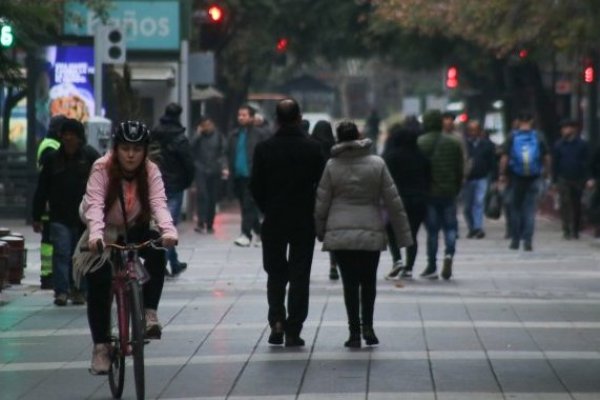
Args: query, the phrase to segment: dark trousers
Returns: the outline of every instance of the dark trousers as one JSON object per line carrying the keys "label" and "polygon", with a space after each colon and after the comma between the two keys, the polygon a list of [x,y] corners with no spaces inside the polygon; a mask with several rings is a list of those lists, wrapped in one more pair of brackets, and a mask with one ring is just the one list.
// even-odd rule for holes
{"label": "dark trousers", "polygon": [[[88,296],[88,305],[87,310],[88,320],[94,343],[110,343],[111,312],[112,294],[111,290],[112,280],[112,273],[111,266],[108,262],[93,273],[87,274]],[[157,310],[162,291],[164,282],[166,263],[166,254],[164,250],[147,248],[139,251],[139,255],[144,261],[144,265],[150,276],[150,280],[143,285],[143,292],[144,308]],[[128,238],[130,242],[141,242],[159,237],[158,232],[147,230],[132,230]]]}
{"label": "dark trousers", "polygon": [[242,220],[241,229],[242,233],[249,238],[252,238],[252,231],[260,235],[261,231],[258,209],[251,194],[249,186],[249,178],[235,178],[234,183],[234,191],[240,203]]}
{"label": "dark trousers", "polygon": [[[262,236],[263,266],[268,275],[267,282],[267,298],[269,307],[268,320],[271,326],[278,322],[283,323],[287,334],[296,335],[300,333],[308,313],[310,276],[315,242],[314,232],[310,230],[302,231],[289,231],[263,228]],[[285,302],[286,288],[288,286],[287,307],[287,318]]]}
{"label": "dark trousers", "polygon": [[511,238],[513,243],[519,243],[521,239],[527,244],[531,244],[535,228],[535,216],[537,207],[536,203],[540,189],[540,179],[532,178],[525,178],[513,177],[511,180],[511,230]]}
{"label": "dark trousers", "polygon": [[579,234],[581,221],[581,202],[584,186],[584,181],[560,179],[558,181],[558,187],[560,198],[560,211],[561,215],[563,232],[565,236],[578,238]]}
{"label": "dark trousers", "polygon": [[[405,197],[403,201],[409,222],[413,239],[413,245],[407,248],[407,259],[405,267],[408,270],[412,270],[415,262],[418,250],[418,246],[417,237],[420,227],[424,221],[427,211],[427,199],[416,197]],[[400,250],[398,246],[395,234],[392,228],[391,224],[387,224],[386,228],[390,250],[394,263],[401,259]]]}
{"label": "dark trousers", "polygon": [[214,221],[221,177],[219,173],[213,174],[207,174],[200,172],[196,172],[196,188],[197,210],[197,214],[198,226],[201,227],[205,226],[208,229],[212,229]]}
{"label": "dark trousers", "polygon": [[379,251],[339,250],[334,252],[340,268],[344,290],[344,298],[348,319],[349,329],[351,333],[356,333],[360,332],[361,320],[360,314],[362,317],[362,326],[367,327],[373,327],[373,319],[376,290],[377,271],[380,255]]}

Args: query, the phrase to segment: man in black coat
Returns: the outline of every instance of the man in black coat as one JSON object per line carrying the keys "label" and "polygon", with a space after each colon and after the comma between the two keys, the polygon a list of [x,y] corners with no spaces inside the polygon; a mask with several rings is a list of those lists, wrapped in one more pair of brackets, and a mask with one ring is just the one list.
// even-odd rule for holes
{"label": "man in black coat", "polygon": [[[193,182],[195,170],[190,142],[185,135],[185,129],[180,122],[180,116],[182,112],[182,107],[175,103],[171,103],[166,107],[164,115],[160,119],[160,124],[153,129],[151,139],[150,158],[157,163],[160,169],[164,183],[167,202],[174,224],[178,224],[180,217],[184,192]],[[167,253],[172,276],[176,276],[187,268],[187,263],[180,262],[175,248],[171,247]]]}
{"label": "man in black coat", "polygon": [[[257,145],[254,158],[250,188],[258,206],[264,214],[262,229],[263,251],[263,266],[268,275],[267,286],[267,294],[269,306],[268,320],[272,330],[268,341],[272,344],[282,344],[285,332],[285,346],[304,346],[304,341],[299,336],[308,313],[309,295],[309,284],[315,239],[314,210],[316,190],[324,168],[325,160],[319,143],[311,139],[301,128],[301,113],[297,102],[291,99],[286,99],[279,102],[276,109],[279,128],[273,137]],[[286,318],[285,295],[289,282],[287,318]]]}
{"label": "man in black coat", "polygon": [[58,306],[65,306],[70,295],[73,304],[85,304],[85,298],[81,290],[72,286],[72,263],[71,259],[77,243],[84,228],[79,216],[79,206],[85,193],[88,178],[93,164],[100,156],[96,150],[85,144],[84,126],[78,121],[73,119],[65,119],[61,126],[59,133],[60,147],[45,158],[43,162],[34,196],[32,215],[34,231],[40,233],[42,229],[42,217],[48,205],[50,228],[50,240],[53,246],[53,272],[55,296],[54,303]]}

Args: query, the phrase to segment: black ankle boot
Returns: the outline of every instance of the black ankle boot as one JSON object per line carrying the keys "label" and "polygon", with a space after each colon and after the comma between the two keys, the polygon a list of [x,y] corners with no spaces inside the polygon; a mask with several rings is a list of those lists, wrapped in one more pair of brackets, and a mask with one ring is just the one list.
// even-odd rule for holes
{"label": "black ankle boot", "polygon": [[379,341],[372,327],[363,327],[362,334],[365,341],[367,345],[375,345],[379,344]]}
{"label": "black ankle boot", "polygon": [[361,346],[361,342],[360,333],[356,332],[355,333],[351,332],[349,337],[347,341],[344,344],[345,347],[352,348],[360,348]]}

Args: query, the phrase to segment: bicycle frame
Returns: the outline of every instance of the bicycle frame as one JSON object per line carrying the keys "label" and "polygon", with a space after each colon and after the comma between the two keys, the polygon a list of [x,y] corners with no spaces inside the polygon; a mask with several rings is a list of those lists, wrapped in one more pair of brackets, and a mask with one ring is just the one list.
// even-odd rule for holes
{"label": "bicycle frame", "polygon": [[115,297],[117,301],[117,324],[119,332],[120,347],[126,357],[132,355],[132,347],[130,346],[129,327],[130,321],[129,316],[130,314],[128,297],[130,288],[129,282],[138,279],[135,265],[137,258],[137,249],[131,248],[121,249],[113,248],[111,257],[113,261],[113,270],[112,293]]}

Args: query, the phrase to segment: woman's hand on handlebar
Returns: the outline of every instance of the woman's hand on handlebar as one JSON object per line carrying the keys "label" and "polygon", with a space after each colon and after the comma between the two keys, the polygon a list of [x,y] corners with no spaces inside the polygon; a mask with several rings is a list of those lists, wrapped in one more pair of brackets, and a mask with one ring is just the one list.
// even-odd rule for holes
{"label": "woman's hand on handlebar", "polygon": [[169,236],[162,236],[161,238],[162,246],[166,248],[171,248],[177,245],[178,241],[174,238]]}
{"label": "woman's hand on handlebar", "polygon": [[88,247],[90,252],[95,253],[99,253],[103,251],[105,246],[103,240],[101,239],[94,239],[96,240],[92,240],[88,241]]}

